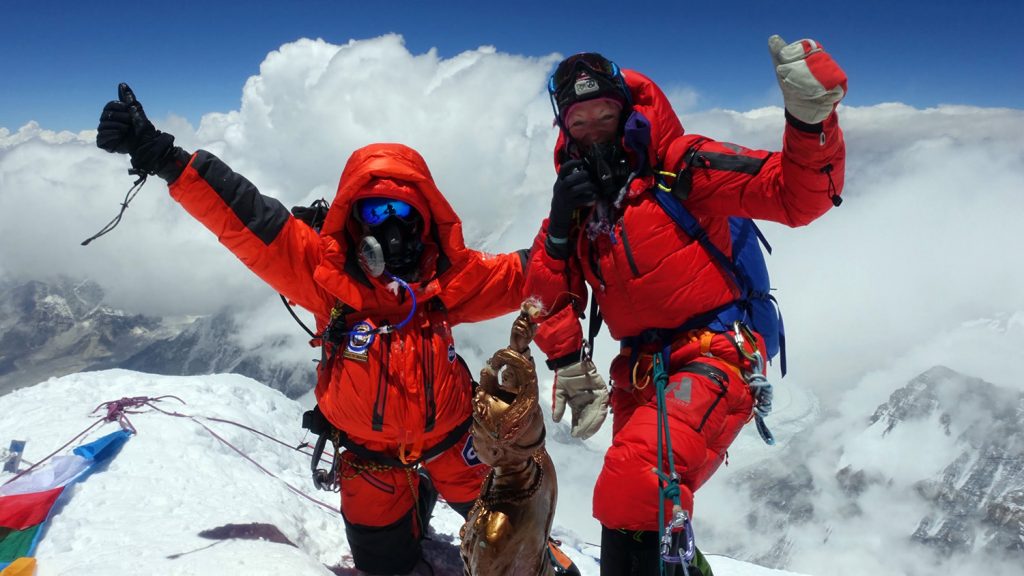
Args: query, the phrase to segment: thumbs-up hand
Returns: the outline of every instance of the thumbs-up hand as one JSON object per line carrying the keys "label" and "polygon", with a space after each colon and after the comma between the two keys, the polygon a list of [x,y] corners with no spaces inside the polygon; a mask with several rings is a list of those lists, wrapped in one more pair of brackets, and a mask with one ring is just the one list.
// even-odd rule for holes
{"label": "thumbs-up hand", "polygon": [[778,35],[774,35],[769,38],[769,50],[773,60],[779,84],[782,91],[786,110],[795,118],[807,124],[818,124],[827,118],[834,110],[847,91],[847,76],[828,53],[815,40],[805,39],[789,44]]}
{"label": "thumbs-up hand", "polygon": [[112,153],[123,153],[132,154],[137,148],[141,137],[155,133],[155,128],[145,115],[142,105],[137,101],[130,87],[125,83],[121,83],[118,88],[118,100],[108,102],[101,113],[97,135],[97,147]]}
{"label": "thumbs-up hand", "polygon": [[149,174],[156,174],[165,165],[173,146],[174,136],[158,131],[146,116],[144,110],[131,89],[125,82],[118,85],[118,100],[108,102],[101,113],[96,136],[97,146],[107,152],[129,154],[134,169]]}

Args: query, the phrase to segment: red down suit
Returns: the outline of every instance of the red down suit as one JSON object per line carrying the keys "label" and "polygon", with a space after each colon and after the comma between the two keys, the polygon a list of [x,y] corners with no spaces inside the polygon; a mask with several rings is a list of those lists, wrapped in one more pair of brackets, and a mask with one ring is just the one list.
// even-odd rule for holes
{"label": "red down suit", "polygon": [[[652,352],[660,351],[664,344],[638,350],[633,340],[654,328],[672,332],[667,405],[675,465],[681,477],[683,506],[692,512],[692,493],[714,473],[742,426],[751,418],[753,398],[740,373],[744,366],[728,333],[712,333],[705,328],[678,330],[702,315],[736,299],[740,292],[730,276],[698,242],[688,236],[660,207],[651,192],[655,171],[669,172],[664,184],[683,190],[684,205],[698,220],[712,242],[726,254],[731,254],[729,216],[770,220],[794,227],[808,224],[832,207],[844,184],[845,146],[835,112],[820,125],[807,125],[788,118],[781,152],[754,150],[685,132],[664,93],[649,78],[628,69],[624,74],[633,104],[627,124],[641,131],[641,138],[623,139],[627,154],[640,176],[632,181],[610,233],[588,234],[586,216],[569,236],[573,244],[568,261],[553,258],[545,250],[547,220],[536,238],[528,269],[526,293],[549,305],[565,300],[564,293],[573,294],[572,305],[552,314],[535,339],[555,368],[579,357],[583,334],[578,319],[585,305],[588,285],[593,292],[611,336],[624,344],[611,367],[613,440],[594,490],[594,515],[606,527],[635,530],[657,530],[659,500],[656,476],[650,470],[657,465],[657,408],[650,382]],[[574,143],[563,129],[555,151],[556,168],[573,154]],[[646,149],[630,148],[631,142],[650,142]]]}
{"label": "red down suit", "polygon": [[[400,144],[374,144],[355,151],[348,161],[320,233],[291,215],[277,200],[261,195],[254,186],[210,153],[199,150],[170,188],[171,194],[251,270],[280,294],[313,314],[320,334],[334,315],[341,314],[349,328],[358,322],[398,325],[415,309],[407,291],[365,274],[357,264],[356,247],[362,236],[361,226],[349,215],[356,199],[384,195],[410,203],[424,218],[420,281],[409,283],[418,303],[410,322],[393,332],[376,334],[369,344],[354,347],[343,342],[334,349],[325,349],[314,394],[325,417],[354,443],[395,460],[412,462],[447,438],[471,417],[472,376],[455,354],[451,326],[492,318],[519,309],[523,284],[524,253],[489,255],[465,247],[461,221],[437,188],[421,155]],[[400,468],[371,465],[346,452],[342,474],[342,509],[349,524],[384,527],[409,515],[415,496],[416,475]],[[440,494],[452,503],[472,502],[487,468],[476,460],[467,433],[451,449],[425,463]]]}

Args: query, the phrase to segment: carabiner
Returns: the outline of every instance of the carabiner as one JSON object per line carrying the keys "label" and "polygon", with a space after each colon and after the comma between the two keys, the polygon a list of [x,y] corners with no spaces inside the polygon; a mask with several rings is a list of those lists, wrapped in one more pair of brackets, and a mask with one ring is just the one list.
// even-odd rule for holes
{"label": "carabiner", "polygon": [[[339,466],[340,457],[337,444],[337,436],[329,432],[325,432],[319,436],[311,458],[311,469],[313,482],[315,487],[320,490],[338,492],[341,487],[337,480],[337,474]],[[328,437],[331,437],[333,445],[335,449],[333,461],[329,470],[318,468]]]}
{"label": "carabiner", "polygon": [[[759,348],[757,346],[757,339],[752,330],[745,324],[738,320],[733,323],[734,340],[740,355],[753,364],[753,372],[758,374],[764,372],[764,360]],[[748,340],[753,351],[749,352],[746,346]]]}
{"label": "carabiner", "polygon": [[[764,359],[756,345],[756,339],[749,327],[739,321],[735,321],[733,325],[735,342],[740,354],[752,364],[752,370],[748,371],[744,370],[744,378],[754,397],[754,417],[757,430],[763,441],[768,445],[774,445],[776,440],[763,419],[772,411],[773,387],[764,374]],[[754,351],[751,353],[747,351],[745,344],[746,339],[750,341]]]}
{"label": "carabiner", "polygon": [[681,507],[675,506],[672,519],[664,528],[660,541],[660,555],[662,560],[667,563],[688,566],[695,556],[695,542],[691,522],[687,513]]}

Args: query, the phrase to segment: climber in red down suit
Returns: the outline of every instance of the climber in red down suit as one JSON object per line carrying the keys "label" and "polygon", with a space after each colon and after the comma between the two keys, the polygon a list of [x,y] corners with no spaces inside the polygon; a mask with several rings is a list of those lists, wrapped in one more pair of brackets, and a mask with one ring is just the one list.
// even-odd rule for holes
{"label": "climber in red down suit", "polygon": [[[602,525],[601,574],[658,574],[660,518],[672,518],[672,500],[659,491],[659,415],[654,379],[661,361],[667,375],[665,405],[674,471],[678,474],[678,501],[689,515],[693,512],[693,494],[724,461],[727,449],[752,416],[760,390],[763,408],[770,406],[770,388],[753,390],[749,384],[764,372],[754,364],[774,354],[779,334],[758,334],[748,324],[738,284],[714,252],[732,255],[733,241],[729,217],[766,219],[794,227],[806,225],[839,204],[844,181],[845,147],[835,108],[846,92],[846,75],[820,45],[810,39],[788,44],[775,35],[768,42],[786,105],[782,151],[753,150],[686,132],[662,91],[640,72],[624,70],[597,53],[577,54],[562,61],[548,82],[560,133],[554,153],[557,173],[549,216],[537,234],[528,268],[526,294],[556,308],[559,302],[572,302],[562,310],[551,310],[536,339],[556,373],[553,418],[559,422],[567,404],[572,409],[572,435],[586,439],[600,428],[611,403],[613,413],[612,442],[593,492],[593,513]],[[587,354],[579,319],[585,309],[589,287],[611,336],[622,344],[610,367],[611,393]],[[696,219],[707,238],[691,238],[659,202],[657,192],[672,196]]]}
{"label": "climber in red down suit", "polygon": [[173,145],[174,136],[155,130],[125,84],[119,100],[108,103],[100,118],[97,145],[108,151],[130,154],[134,169],[167,180],[172,196],[258,276],[278,292],[314,315],[323,347],[315,393],[319,410],[342,435],[346,449],[341,466],[341,507],[356,568],[370,574],[404,574],[414,570],[421,558],[420,539],[437,493],[465,517],[476,498],[488,468],[475,457],[469,432],[473,378],[456,352],[451,328],[459,323],[486,320],[520,308],[526,252],[488,255],[464,246],[461,221],[436,186],[424,160],[417,152],[401,144],[373,144],[353,152],[344,168],[336,194],[319,232],[292,215],[279,201],[260,194],[256,187],[208,151],[189,153]]}

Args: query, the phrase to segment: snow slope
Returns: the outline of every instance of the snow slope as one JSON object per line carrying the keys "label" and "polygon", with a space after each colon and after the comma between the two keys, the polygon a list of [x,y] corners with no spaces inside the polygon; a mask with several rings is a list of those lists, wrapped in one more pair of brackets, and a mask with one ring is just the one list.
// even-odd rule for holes
{"label": "snow slope", "polygon": [[[305,439],[299,424],[304,407],[275,390],[239,375],[174,377],[115,370],[68,375],[0,396],[0,441],[27,440],[25,459],[35,463],[91,425],[105,411],[92,412],[101,403],[128,397],[174,395],[152,403],[162,410],[182,415],[174,416],[146,408],[127,416],[138,432],[106,467],[69,489],[69,497],[57,509],[36,551],[39,576],[66,574],[82,575],[295,574],[355,574],[337,506],[338,495],[314,490],[308,476],[308,457],[291,448]],[[435,511],[430,542],[425,543],[426,555],[438,576],[461,575],[457,535],[462,519],[443,504]],[[594,528],[575,524],[589,514],[568,514],[571,524],[556,523],[554,531],[585,576],[598,574],[598,548],[575,535]],[[280,533],[269,539],[201,537],[200,532],[230,525],[247,525],[253,523],[274,526]],[[709,559],[719,576],[780,576],[794,573],[768,569],[712,555]],[[592,460],[593,454],[552,446],[561,468],[572,468],[572,458]],[[590,492],[590,486],[573,486],[569,477],[560,482],[561,493]],[[210,418],[234,421],[283,441],[287,447],[242,428]],[[117,428],[114,422],[95,428],[86,441]],[[271,473],[265,473],[212,434],[219,436]],[[306,495],[294,493],[286,482]]]}

